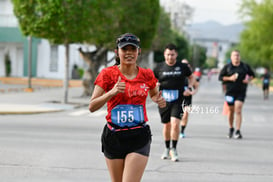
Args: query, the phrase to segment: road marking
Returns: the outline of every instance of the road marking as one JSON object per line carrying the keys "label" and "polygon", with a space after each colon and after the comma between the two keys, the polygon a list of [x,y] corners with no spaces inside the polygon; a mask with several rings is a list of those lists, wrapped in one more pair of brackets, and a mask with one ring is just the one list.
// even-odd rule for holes
{"label": "road marking", "polygon": [[90,113],[89,116],[92,117],[105,116],[106,116],[107,112],[107,110],[100,110],[93,113]]}
{"label": "road marking", "polygon": [[90,111],[85,109],[84,110],[80,110],[69,113],[68,115],[73,116],[78,116],[87,115],[91,117],[105,116],[107,113],[107,111],[105,110],[100,110],[93,113],[90,113]]}
{"label": "road marking", "polygon": [[78,116],[88,114],[90,113],[90,111],[86,109],[82,110],[76,111],[69,113],[70,116]]}

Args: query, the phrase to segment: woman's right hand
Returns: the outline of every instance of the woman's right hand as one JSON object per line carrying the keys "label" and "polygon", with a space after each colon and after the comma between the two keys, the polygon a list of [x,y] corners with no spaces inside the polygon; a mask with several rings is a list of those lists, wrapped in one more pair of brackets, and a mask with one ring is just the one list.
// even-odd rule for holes
{"label": "woman's right hand", "polygon": [[124,93],[125,91],[126,85],[124,81],[121,81],[121,77],[119,75],[118,80],[114,86],[111,91],[113,95],[117,95],[119,93]]}
{"label": "woman's right hand", "polygon": [[125,91],[125,86],[126,88],[125,82],[123,82],[121,81],[121,77],[119,76],[118,80],[114,86],[110,91],[105,94],[104,93],[104,89],[97,85],[96,85],[90,100],[89,107],[90,112],[94,112],[99,109],[110,99],[114,96],[118,94],[119,93],[124,93]]}

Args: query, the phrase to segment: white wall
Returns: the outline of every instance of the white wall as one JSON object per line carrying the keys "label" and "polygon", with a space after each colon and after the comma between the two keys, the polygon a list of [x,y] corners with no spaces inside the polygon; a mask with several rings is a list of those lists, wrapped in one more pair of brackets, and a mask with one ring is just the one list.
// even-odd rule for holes
{"label": "white wall", "polygon": [[[58,46],[58,58],[57,56],[58,62],[58,68],[56,72],[51,72],[49,66],[50,66],[50,62],[51,56],[50,57],[51,50],[50,52],[51,47],[49,42],[43,38],[41,42],[38,46],[37,68],[37,77],[43,78],[62,79],[64,78],[65,64],[65,47],[62,45]],[[79,45],[77,44],[72,44],[68,47],[70,48],[69,58],[70,56],[69,73],[69,77],[71,77],[71,74],[73,67],[74,64],[77,64],[79,68],[83,68],[84,66],[84,62],[81,58],[78,51]]]}
{"label": "white wall", "polygon": [[23,47],[19,46],[17,47],[16,48],[16,52],[15,54],[16,58],[15,58],[16,60],[15,65],[16,71],[16,75],[17,77],[21,77],[23,76],[24,66],[24,61],[23,57],[24,55],[23,51]]}
{"label": "white wall", "polygon": [[23,63],[23,51],[22,46],[21,44],[13,43],[9,43],[9,50],[8,50],[11,62],[11,77],[22,77],[23,75],[23,68],[24,70]]}
{"label": "white wall", "polygon": [[11,72],[10,76],[15,77],[22,77],[23,75],[23,68],[24,70],[23,63],[23,45],[19,43],[1,43],[0,46],[0,76],[5,76],[5,54],[9,54],[11,62]]}
{"label": "white wall", "polygon": [[5,75],[5,71],[4,56],[4,47],[1,47],[0,45],[0,77],[6,76]]}
{"label": "white wall", "polygon": [[49,61],[48,61],[50,57],[50,46],[47,40],[42,39],[40,43],[38,45],[37,62],[37,77],[44,78],[46,78],[47,75],[52,77],[52,75],[48,75],[49,67]]}
{"label": "white wall", "polygon": [[9,0],[0,0],[0,26],[9,27],[16,27],[18,26],[18,22],[16,18],[13,13],[13,5],[11,1]]}

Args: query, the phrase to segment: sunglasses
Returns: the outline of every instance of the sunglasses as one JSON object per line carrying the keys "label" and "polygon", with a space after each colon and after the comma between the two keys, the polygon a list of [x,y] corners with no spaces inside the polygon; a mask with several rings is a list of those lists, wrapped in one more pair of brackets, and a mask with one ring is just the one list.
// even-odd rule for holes
{"label": "sunglasses", "polygon": [[140,39],[134,36],[127,35],[129,36],[125,36],[117,39],[117,43],[130,42],[134,43],[138,45],[140,41]]}

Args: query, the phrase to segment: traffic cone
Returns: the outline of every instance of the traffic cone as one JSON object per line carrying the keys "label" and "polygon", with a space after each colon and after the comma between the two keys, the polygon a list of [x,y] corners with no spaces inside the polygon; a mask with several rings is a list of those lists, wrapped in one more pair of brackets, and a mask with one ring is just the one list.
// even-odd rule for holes
{"label": "traffic cone", "polygon": [[229,107],[227,101],[225,101],[223,105],[223,109],[222,114],[226,116],[228,115],[229,111]]}

